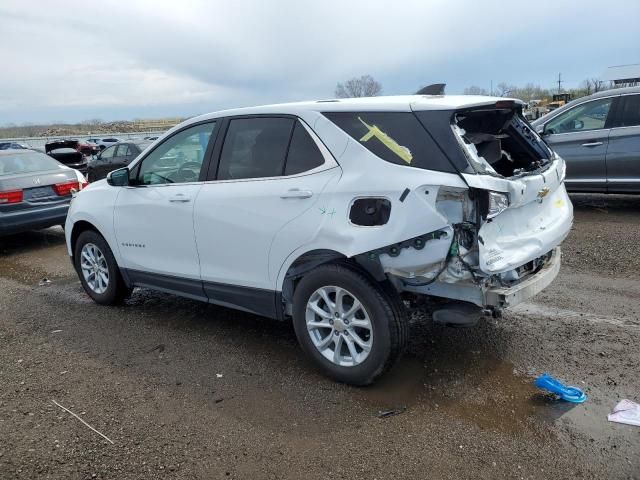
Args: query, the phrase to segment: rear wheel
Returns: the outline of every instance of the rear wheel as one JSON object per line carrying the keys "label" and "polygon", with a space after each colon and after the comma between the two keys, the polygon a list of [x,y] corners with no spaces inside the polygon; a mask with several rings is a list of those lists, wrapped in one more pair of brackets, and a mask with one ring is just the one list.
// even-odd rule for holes
{"label": "rear wheel", "polygon": [[121,303],[127,297],[130,292],[125,285],[110,247],[101,235],[91,229],[80,234],[76,243],[74,260],[76,269],[80,278],[83,287],[89,296],[99,304],[110,305]]}
{"label": "rear wheel", "polygon": [[293,313],[296,335],[303,349],[326,374],[340,381],[355,385],[365,385],[371,383],[393,365],[401,355],[407,342],[407,323],[404,310],[396,293],[390,293],[351,266],[339,264],[326,264],[313,270],[303,277],[295,290]]}

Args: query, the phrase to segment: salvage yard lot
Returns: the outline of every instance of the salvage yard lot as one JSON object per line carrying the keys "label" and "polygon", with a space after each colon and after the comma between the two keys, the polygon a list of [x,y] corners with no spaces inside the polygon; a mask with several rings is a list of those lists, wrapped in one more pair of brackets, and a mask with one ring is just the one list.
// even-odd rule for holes
{"label": "salvage yard lot", "polygon": [[[530,302],[472,329],[452,329],[425,324],[417,311],[413,316],[411,349],[396,368],[371,388],[355,388],[335,383],[318,373],[303,357],[290,325],[158,293],[138,289],[124,307],[96,306],[83,291],[67,257],[61,229],[15,236],[0,242],[0,478],[127,478],[219,478],[284,479],[364,478],[640,478],[640,428],[606,422],[606,415],[621,398],[640,401],[640,263],[637,246],[640,223],[640,196],[573,195],[576,220],[571,234],[563,245],[563,268],[554,284]],[[576,406],[554,402],[531,386],[533,377],[545,371],[584,389],[590,397],[585,404]],[[71,410],[115,442],[111,444],[52,403],[52,399]],[[398,413],[380,418],[380,412]]]}

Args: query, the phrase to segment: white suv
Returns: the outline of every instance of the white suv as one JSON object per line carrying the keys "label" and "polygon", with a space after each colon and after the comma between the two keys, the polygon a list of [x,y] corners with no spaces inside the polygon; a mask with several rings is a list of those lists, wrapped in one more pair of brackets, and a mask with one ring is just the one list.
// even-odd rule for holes
{"label": "white suv", "polygon": [[559,245],[571,229],[573,209],[564,187],[565,166],[523,119],[520,101],[488,97],[427,95],[307,102],[224,111],[193,118],[168,131],[127,166],[76,194],[66,220],[67,247],[84,288],[97,303],[112,304],[123,300],[134,287],[145,287],[283,320],[291,319],[302,348],[324,371],[342,382],[367,385],[396,361],[407,341],[406,302],[428,298],[436,322],[470,326],[484,313],[497,313],[536,294],[554,279],[560,267]]}

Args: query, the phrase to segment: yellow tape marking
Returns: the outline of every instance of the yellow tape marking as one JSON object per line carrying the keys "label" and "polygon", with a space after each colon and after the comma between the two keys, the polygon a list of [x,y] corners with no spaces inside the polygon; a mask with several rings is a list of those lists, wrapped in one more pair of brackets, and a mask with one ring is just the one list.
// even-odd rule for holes
{"label": "yellow tape marking", "polygon": [[408,164],[411,164],[412,158],[412,154],[408,148],[400,145],[393,139],[374,125],[373,126],[369,125],[359,117],[360,122],[369,130],[360,140],[360,142],[365,142],[374,137],[380,141],[395,154]]}

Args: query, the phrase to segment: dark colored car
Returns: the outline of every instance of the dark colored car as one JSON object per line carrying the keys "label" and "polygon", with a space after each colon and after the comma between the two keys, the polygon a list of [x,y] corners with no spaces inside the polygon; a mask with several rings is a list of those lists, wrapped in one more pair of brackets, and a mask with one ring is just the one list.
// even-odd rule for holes
{"label": "dark colored car", "polygon": [[108,147],[95,157],[89,161],[87,169],[87,177],[90,182],[105,178],[109,172],[126,166],[153,142],[142,140],[133,140],[131,141],[120,142],[115,145]]}
{"label": "dark colored car", "polygon": [[54,159],[42,153],[26,149],[9,149],[0,151],[0,236],[64,224],[73,191],[80,191],[86,184],[84,177],[76,171],[63,165]]}
{"label": "dark colored car", "polygon": [[0,142],[0,150],[15,149],[28,149],[31,148],[27,145],[23,143],[13,142]]}
{"label": "dark colored car", "polygon": [[536,130],[544,139],[567,163],[566,189],[572,192],[640,193],[640,86],[602,91],[592,95],[575,100],[532,122]]}
{"label": "dark colored car", "polygon": [[[84,153],[82,145],[78,140],[56,140],[45,143],[45,153],[58,161],[71,168],[78,170],[86,175],[88,160],[93,153]],[[90,147],[92,152],[94,150]]]}

